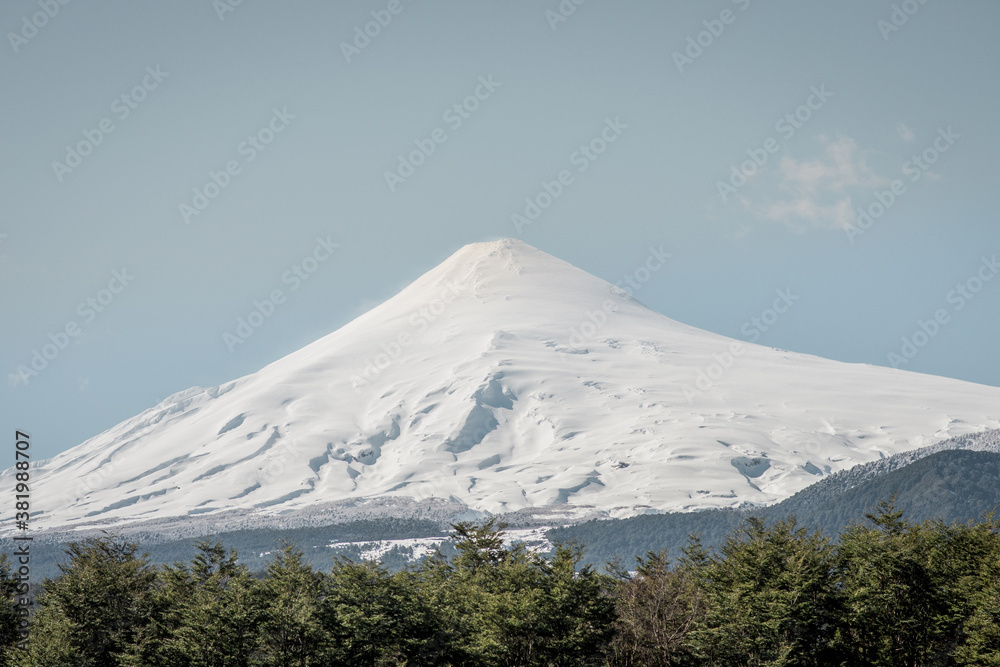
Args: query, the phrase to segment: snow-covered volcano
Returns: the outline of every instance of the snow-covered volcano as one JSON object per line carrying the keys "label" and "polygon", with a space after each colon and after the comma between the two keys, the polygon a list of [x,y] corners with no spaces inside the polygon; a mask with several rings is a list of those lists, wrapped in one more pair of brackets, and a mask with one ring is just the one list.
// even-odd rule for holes
{"label": "snow-covered volcano", "polygon": [[421,501],[444,500],[492,514],[558,506],[578,514],[613,515],[779,501],[832,471],[979,430],[1000,427],[1000,388],[866,365],[842,363],[737,341],[683,325],[647,308],[620,289],[520,241],[504,240],[468,245],[389,300],[340,329],[250,375],[213,389],[189,389],[38,466],[33,472],[33,526],[42,527],[208,515],[242,507],[250,515],[275,515],[327,503],[393,497]]}

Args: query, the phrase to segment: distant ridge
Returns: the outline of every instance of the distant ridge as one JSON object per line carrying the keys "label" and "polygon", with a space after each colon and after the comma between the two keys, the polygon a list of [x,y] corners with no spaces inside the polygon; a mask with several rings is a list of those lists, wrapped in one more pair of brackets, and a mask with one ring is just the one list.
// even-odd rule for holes
{"label": "distant ridge", "polygon": [[950,438],[933,445],[897,454],[890,457],[863,464],[832,474],[821,481],[800,491],[784,502],[788,504],[797,502],[819,504],[858,486],[887,474],[906,467],[922,459],[939,452],[960,450],[995,453],[1000,454],[1000,428],[977,433]]}
{"label": "distant ridge", "polygon": [[707,547],[717,546],[748,516],[761,516],[770,521],[794,516],[798,524],[812,530],[821,529],[829,537],[834,538],[851,523],[864,523],[866,514],[874,511],[878,503],[895,497],[895,507],[903,512],[906,519],[916,522],[936,518],[947,523],[974,520],[989,512],[1000,511],[1000,430],[992,430],[944,441],[935,445],[842,471],[820,481],[776,505],[752,509],[709,510],[693,513],[650,515],[619,520],[592,521],[549,531],[550,540],[576,540],[586,545],[588,562],[602,563],[617,557],[629,564],[635,555],[666,548],[676,559],[692,534],[699,534]]}

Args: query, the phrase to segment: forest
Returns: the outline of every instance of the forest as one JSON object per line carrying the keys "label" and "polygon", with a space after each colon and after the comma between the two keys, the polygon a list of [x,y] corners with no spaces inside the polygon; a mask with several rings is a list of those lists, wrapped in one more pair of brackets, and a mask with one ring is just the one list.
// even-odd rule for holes
{"label": "forest", "polygon": [[[990,515],[965,523],[907,519],[889,500],[833,537],[797,525],[793,517],[770,520],[749,516],[711,551],[693,534],[680,553],[650,552],[631,563],[582,564],[583,546],[566,542],[544,555],[504,541],[503,524],[454,524],[455,553],[438,554],[395,572],[380,563],[339,558],[327,572],[313,569],[295,544],[276,545],[264,572],[252,572],[218,542],[200,541],[188,561],[152,566],[138,544],[110,533],[69,545],[58,575],[43,582],[34,599],[24,601],[12,560],[0,558],[0,585],[8,601],[0,618],[0,664],[28,667],[181,666],[212,667],[342,665],[594,666],[1000,665],[1000,524]],[[17,603],[32,603],[30,618],[19,617]]]}

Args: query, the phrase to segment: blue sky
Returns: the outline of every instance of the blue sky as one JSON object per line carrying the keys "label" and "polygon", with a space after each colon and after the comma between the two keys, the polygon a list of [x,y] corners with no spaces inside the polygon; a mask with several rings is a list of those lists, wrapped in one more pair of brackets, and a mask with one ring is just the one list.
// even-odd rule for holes
{"label": "blue sky", "polygon": [[[350,321],[468,243],[514,236],[614,283],[636,272],[654,246],[672,255],[635,293],[641,301],[676,320],[736,338],[841,360],[899,367],[993,385],[1000,385],[1000,356],[996,344],[1000,288],[992,258],[999,253],[998,206],[1000,5],[993,2],[850,0],[835,3],[745,0],[685,3],[552,0],[489,2],[423,0],[141,3],[17,0],[0,6],[1,97],[0,364],[7,372],[1,417],[7,431],[29,431],[39,458],[60,452],[192,385],[213,386],[249,373]],[[283,297],[252,335],[235,344],[225,336],[277,289]],[[795,297],[779,316],[769,313],[780,293]]]}

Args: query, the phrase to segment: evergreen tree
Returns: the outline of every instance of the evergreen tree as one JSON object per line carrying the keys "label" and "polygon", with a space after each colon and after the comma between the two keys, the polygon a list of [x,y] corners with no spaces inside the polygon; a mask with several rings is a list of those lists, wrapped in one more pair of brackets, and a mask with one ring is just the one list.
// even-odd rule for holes
{"label": "evergreen tree", "polygon": [[699,584],[707,602],[706,616],[689,635],[687,642],[704,664],[760,666],[831,665],[831,644],[838,603],[835,587],[831,574],[834,564],[832,548],[823,536],[796,527],[794,519],[783,520],[768,528],[760,518],[750,518],[722,545],[721,556],[712,558],[701,570]]}
{"label": "evergreen tree", "polygon": [[193,663],[174,635],[183,625],[193,588],[190,579],[190,572],[185,564],[178,563],[173,566],[167,566],[160,569],[151,596],[152,613],[150,623],[139,631],[132,644],[120,660],[122,667],[145,667],[155,665],[165,667],[186,667]]}
{"label": "evergreen tree", "polygon": [[45,582],[39,611],[32,619],[31,641],[23,664],[35,667],[101,667],[114,665],[139,633],[150,621],[152,610],[151,597],[156,575],[143,556],[137,556],[138,546],[113,535],[70,544],[65,553],[71,558],[69,564],[59,564],[61,576]]}
{"label": "evergreen tree", "polygon": [[332,645],[329,655],[331,665],[392,665],[419,664],[427,642],[434,634],[432,619],[419,597],[410,577],[405,573],[394,575],[375,562],[356,563],[346,559],[338,559],[329,576],[325,578],[320,613],[324,628]]}
{"label": "evergreen tree", "polygon": [[226,551],[221,544],[204,541],[197,544],[198,553],[191,562],[190,568],[182,567],[168,568],[165,577],[167,584],[167,598],[175,604],[172,611],[176,616],[168,620],[169,635],[161,648],[161,653],[170,665],[189,665],[193,667],[246,667],[259,664],[261,653],[261,626],[265,619],[264,600],[260,584],[251,577],[247,569],[237,563],[237,553]]}
{"label": "evergreen tree", "polygon": [[6,554],[0,554],[0,666],[5,667],[13,663],[17,645],[22,641],[18,631],[22,618],[18,613],[19,600],[29,601],[29,597],[26,590],[19,594],[21,582],[14,572],[11,562]]}
{"label": "evergreen tree", "polygon": [[444,604],[457,611],[457,643],[468,664],[511,665],[581,665],[602,664],[602,655],[613,631],[614,607],[608,594],[610,580],[587,567],[577,570],[582,554],[581,549],[560,545],[551,561],[519,544],[504,547],[503,527],[490,521],[483,525],[457,524],[454,528],[458,555],[442,577],[446,591]]}
{"label": "evergreen tree", "polygon": [[268,566],[263,587],[265,606],[262,633],[264,659],[262,664],[272,667],[307,667],[320,664],[325,642],[325,638],[320,620],[320,594],[323,582],[322,577],[304,562],[303,551],[287,543],[274,556]]}
{"label": "evergreen tree", "polygon": [[992,530],[992,547],[982,558],[979,574],[972,586],[968,600],[972,607],[963,622],[961,630],[965,640],[961,646],[956,649],[955,656],[957,665],[980,665],[986,667],[1000,667],[1000,538],[997,534],[997,524],[990,518],[989,523]]}
{"label": "evergreen tree", "polygon": [[937,520],[924,522],[925,528],[929,528],[930,541],[927,567],[933,588],[941,599],[926,640],[930,657],[943,665],[953,657],[962,656],[958,663],[987,664],[1000,660],[1000,613],[1000,601],[998,597],[1000,566],[1000,526],[990,517],[986,521],[947,525]]}
{"label": "evergreen tree", "polygon": [[543,639],[539,652],[541,665],[604,665],[603,657],[613,634],[616,615],[613,597],[614,583],[611,578],[598,573],[589,565],[579,567],[584,553],[581,546],[559,544],[550,560],[539,559],[539,566],[542,571],[541,635]]}
{"label": "evergreen tree", "polygon": [[983,665],[1000,664],[1000,603],[997,578],[1000,543],[997,523],[991,518],[981,522],[947,525],[935,520],[916,524],[906,521],[891,500],[881,502],[876,513],[867,515],[872,525],[854,526],[846,531],[838,548],[839,574],[845,592],[846,606],[838,640],[853,665],[935,665],[958,664]]}
{"label": "evergreen tree", "polygon": [[837,643],[846,654],[848,662],[861,666],[906,666],[926,664],[935,652],[931,645],[937,618],[947,612],[946,597],[936,588],[934,578],[928,566],[932,534],[927,526],[910,524],[890,501],[881,501],[877,513],[867,515],[874,526],[854,525],[843,533],[838,549],[838,575],[845,592],[845,608]]}

